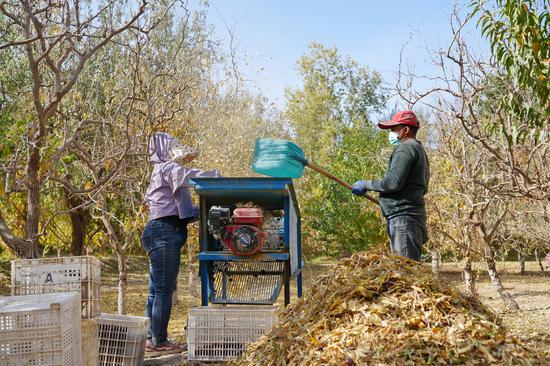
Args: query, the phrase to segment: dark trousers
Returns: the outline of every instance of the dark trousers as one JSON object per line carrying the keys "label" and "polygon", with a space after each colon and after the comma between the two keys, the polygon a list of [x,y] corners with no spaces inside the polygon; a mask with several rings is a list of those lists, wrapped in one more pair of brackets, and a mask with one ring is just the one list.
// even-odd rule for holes
{"label": "dark trousers", "polygon": [[187,228],[185,223],[174,216],[152,220],[147,224],[141,237],[142,245],[149,257],[150,265],[149,290],[146,308],[146,315],[150,320],[149,334],[155,347],[161,343],[167,341],[167,329],[172,307],[172,296],[175,291],[180,262],[180,252],[187,238]]}
{"label": "dark trousers", "polygon": [[390,240],[392,253],[406,257],[420,262],[422,245],[427,241],[427,233],[425,219],[419,217],[408,215],[404,215],[388,219],[387,224],[387,229]]}

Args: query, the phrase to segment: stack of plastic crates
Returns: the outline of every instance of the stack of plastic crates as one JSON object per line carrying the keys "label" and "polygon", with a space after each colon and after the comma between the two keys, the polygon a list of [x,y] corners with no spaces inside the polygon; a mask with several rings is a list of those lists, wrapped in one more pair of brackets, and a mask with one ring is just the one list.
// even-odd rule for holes
{"label": "stack of plastic crates", "polygon": [[75,257],[66,257],[31,259],[17,260],[12,261],[11,276],[11,295],[18,295],[51,293],[75,291],[81,293],[81,309],[83,318],[94,318],[100,314],[101,261],[91,256],[77,256]]}
{"label": "stack of plastic crates", "polygon": [[209,306],[207,307],[199,307],[190,309],[187,329],[188,357],[189,361],[226,361],[240,356],[247,345],[254,342],[260,337],[270,331],[277,318],[277,307],[271,306],[231,306],[217,307]]}
{"label": "stack of plastic crates", "polygon": [[135,366],[142,365],[145,351],[145,344],[149,322],[148,318],[143,317],[107,314],[101,314],[96,320],[98,327],[99,349],[99,366]]}
{"label": "stack of plastic crates", "polygon": [[30,295],[6,297],[0,298],[0,365],[65,366],[80,366],[82,362],[81,358],[80,293],[69,293]]}

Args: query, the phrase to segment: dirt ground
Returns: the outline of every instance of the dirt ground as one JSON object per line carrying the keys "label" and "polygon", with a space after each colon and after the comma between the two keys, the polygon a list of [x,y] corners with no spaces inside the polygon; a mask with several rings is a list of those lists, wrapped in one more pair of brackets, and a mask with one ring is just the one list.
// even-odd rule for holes
{"label": "dirt ground", "polygon": [[[513,333],[525,339],[532,341],[542,341],[550,346],[550,272],[542,273],[535,262],[526,262],[526,275],[519,274],[519,264],[511,262],[500,262],[498,267],[504,286],[519,304],[521,310],[516,312],[506,311],[502,301],[490,282],[488,276],[483,273],[481,263],[477,266],[479,275],[477,281],[478,289],[484,303],[495,310],[501,317],[504,325]],[[189,272],[185,266],[181,267],[178,283],[178,301],[174,306],[169,328],[170,337],[184,344],[188,308],[199,305],[200,286],[198,280],[194,282],[195,286],[190,293],[189,278]],[[130,272],[127,305],[128,315],[143,315],[147,297],[148,279],[147,270],[148,266],[147,259],[142,257],[133,257],[130,263]],[[117,313],[117,278],[115,261],[103,261],[102,276],[101,311],[105,313]],[[304,270],[304,293],[313,279],[329,271],[333,263],[306,264]],[[459,264],[445,263],[442,267],[441,278],[464,290]],[[0,282],[0,295],[9,295],[9,278],[2,278]],[[291,289],[292,299],[296,296],[295,281]]]}
{"label": "dirt ground", "polygon": [[[477,265],[480,274],[477,280],[477,287],[483,302],[497,312],[502,318],[503,324],[511,331],[520,336],[531,339],[544,338],[550,341],[550,272],[541,273],[539,266],[536,262],[526,262],[526,273],[523,275],[519,273],[519,264],[512,262],[502,262],[497,265],[504,287],[512,296],[518,304],[521,310],[519,312],[507,311],[501,298],[490,281],[489,276],[482,272],[481,265]],[[454,284],[461,290],[465,290],[461,276],[460,265],[447,263],[442,266],[442,277]]]}

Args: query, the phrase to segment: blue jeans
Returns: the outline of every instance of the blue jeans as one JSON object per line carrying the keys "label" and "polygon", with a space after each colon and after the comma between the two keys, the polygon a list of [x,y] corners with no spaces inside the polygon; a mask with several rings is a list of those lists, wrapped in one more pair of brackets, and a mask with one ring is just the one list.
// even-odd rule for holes
{"label": "blue jeans", "polygon": [[404,215],[391,218],[387,222],[387,229],[390,239],[392,253],[406,257],[420,262],[422,245],[427,241],[427,233],[425,219],[419,217],[408,215]]}
{"label": "blue jeans", "polygon": [[150,320],[149,334],[155,347],[167,340],[167,329],[172,307],[172,297],[176,287],[180,261],[180,251],[187,238],[187,228],[185,223],[176,216],[169,216],[150,221],[146,226],[141,238],[143,247],[149,256],[150,266],[149,288],[148,299],[146,307],[146,315]]}

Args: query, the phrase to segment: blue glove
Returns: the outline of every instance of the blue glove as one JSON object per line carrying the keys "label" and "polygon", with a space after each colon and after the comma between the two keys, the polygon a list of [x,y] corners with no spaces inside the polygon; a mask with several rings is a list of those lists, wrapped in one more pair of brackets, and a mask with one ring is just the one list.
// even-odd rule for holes
{"label": "blue glove", "polygon": [[364,195],[367,191],[367,181],[363,180],[359,180],[355,182],[352,188],[352,193],[356,195],[360,196]]}

